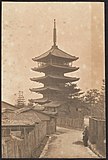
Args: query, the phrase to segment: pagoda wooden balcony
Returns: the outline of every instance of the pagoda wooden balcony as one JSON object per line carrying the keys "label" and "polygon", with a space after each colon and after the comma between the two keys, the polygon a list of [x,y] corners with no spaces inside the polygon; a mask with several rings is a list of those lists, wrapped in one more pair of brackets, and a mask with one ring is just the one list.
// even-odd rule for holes
{"label": "pagoda wooden balcony", "polygon": [[37,66],[31,69],[34,71],[45,72],[49,70],[58,70],[56,69],[61,70],[65,73],[70,72],[71,72],[75,71],[79,69],[79,67],[73,67],[70,63],[66,64],[67,63],[60,64],[62,63],[57,64],[59,63],[55,63],[49,62],[51,63],[45,63],[39,62],[35,65]]}
{"label": "pagoda wooden balcony", "polygon": [[55,65],[60,66],[63,67],[61,66],[72,67],[73,65],[73,63],[71,62],[66,62],[68,63],[64,62],[65,63],[53,61],[51,59],[51,61],[47,63],[43,62],[36,62],[36,67],[39,68],[44,67],[48,65]]}

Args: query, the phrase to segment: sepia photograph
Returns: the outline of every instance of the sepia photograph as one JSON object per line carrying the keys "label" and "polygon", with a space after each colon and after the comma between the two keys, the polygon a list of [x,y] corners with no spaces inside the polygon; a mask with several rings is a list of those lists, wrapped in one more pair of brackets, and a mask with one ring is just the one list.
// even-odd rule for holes
{"label": "sepia photograph", "polygon": [[1,87],[2,92],[1,107],[1,142],[2,158],[74,158],[106,158],[106,123],[105,80],[105,6],[104,2],[23,2],[2,2],[2,46],[1,61],[2,65],[1,69],[2,79]]}

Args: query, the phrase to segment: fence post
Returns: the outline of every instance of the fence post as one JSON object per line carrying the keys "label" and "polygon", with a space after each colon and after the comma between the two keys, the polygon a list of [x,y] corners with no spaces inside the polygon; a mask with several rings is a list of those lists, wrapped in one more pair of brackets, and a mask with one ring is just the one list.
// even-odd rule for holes
{"label": "fence post", "polygon": [[94,120],[92,117],[89,117],[89,139],[90,143],[95,144],[95,136],[94,138],[95,133]]}
{"label": "fence post", "polygon": [[106,122],[99,120],[98,123],[98,128],[97,141],[96,146],[97,150],[101,153],[100,154],[104,155],[105,154],[104,147],[104,123]]}

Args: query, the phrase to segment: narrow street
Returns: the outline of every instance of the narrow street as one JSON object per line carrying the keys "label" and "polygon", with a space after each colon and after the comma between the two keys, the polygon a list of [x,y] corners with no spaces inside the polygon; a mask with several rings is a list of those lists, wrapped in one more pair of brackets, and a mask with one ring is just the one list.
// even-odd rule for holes
{"label": "narrow street", "polygon": [[41,155],[40,158],[100,158],[92,152],[88,147],[84,147],[82,141],[82,131],[68,129],[60,127],[57,127],[57,133],[52,135],[50,140],[48,144],[46,144],[46,146]]}

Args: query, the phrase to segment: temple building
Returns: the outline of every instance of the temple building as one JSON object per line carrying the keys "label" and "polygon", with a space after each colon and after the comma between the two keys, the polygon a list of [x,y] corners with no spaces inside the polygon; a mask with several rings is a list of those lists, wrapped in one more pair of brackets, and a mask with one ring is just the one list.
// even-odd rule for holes
{"label": "temple building", "polygon": [[31,59],[35,62],[36,62],[36,67],[32,68],[33,71],[39,72],[43,72],[45,75],[45,76],[37,78],[31,78],[32,81],[42,83],[44,84],[44,87],[38,88],[33,88],[29,90],[40,94],[43,94],[43,98],[37,99],[33,99],[29,100],[30,102],[39,104],[45,108],[44,110],[46,111],[57,112],[59,107],[62,106],[67,99],[67,94],[65,91],[66,86],[65,88],[66,83],[71,82],[75,82],[79,80],[79,78],[73,77],[68,77],[63,74],[76,71],[80,68],[78,67],[73,66],[73,62],[77,60],[80,57],[76,57],[69,54],[60,49],[59,48],[56,43],[56,22],[54,18],[53,40],[53,46],[48,51],[37,57]]}

